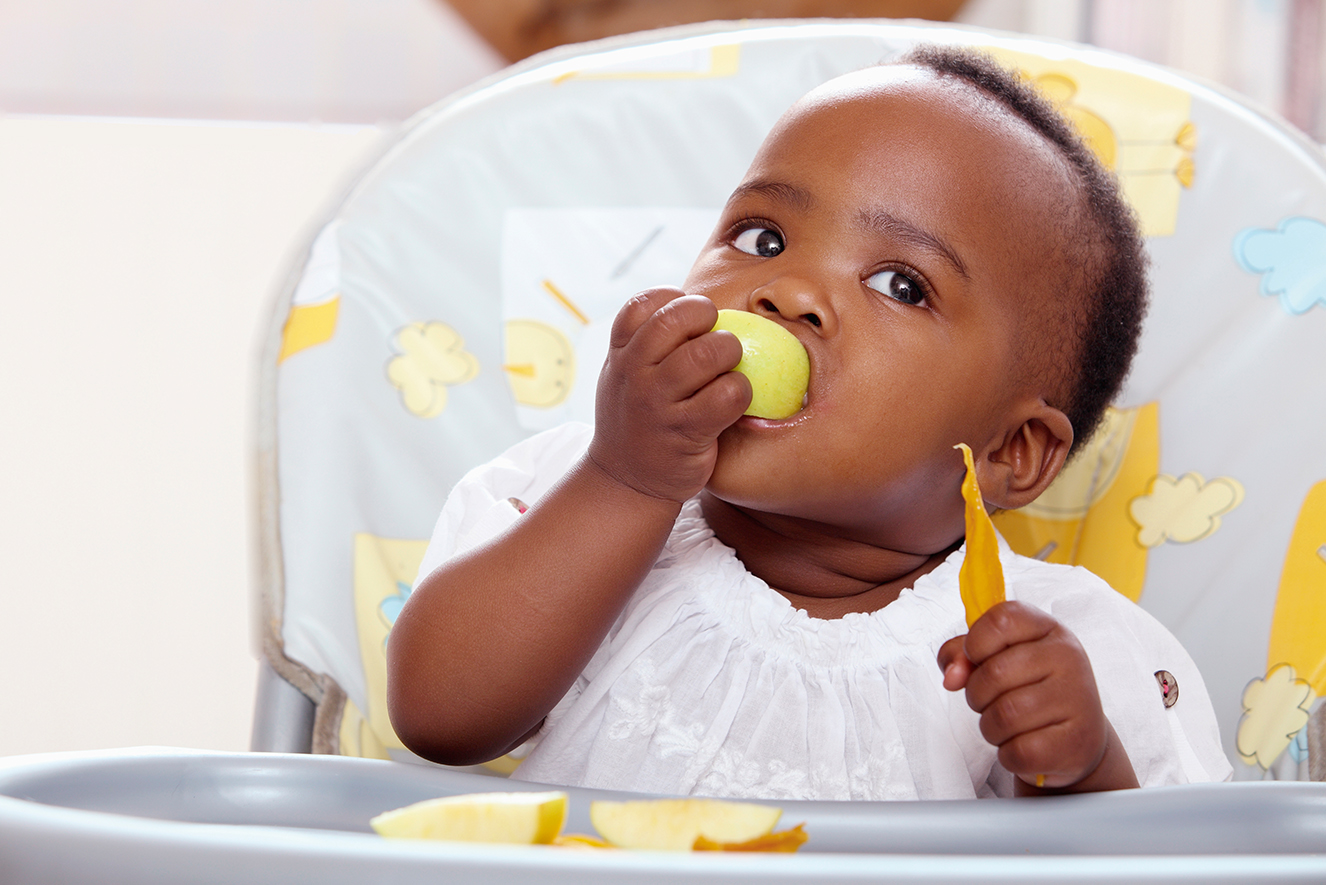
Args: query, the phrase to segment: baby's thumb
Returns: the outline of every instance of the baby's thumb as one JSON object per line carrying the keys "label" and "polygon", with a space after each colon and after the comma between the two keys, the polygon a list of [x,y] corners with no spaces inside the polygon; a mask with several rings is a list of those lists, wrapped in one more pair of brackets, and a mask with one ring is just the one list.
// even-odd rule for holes
{"label": "baby's thumb", "polygon": [[950,691],[957,691],[964,688],[974,667],[965,653],[964,646],[966,635],[962,634],[947,641],[941,646],[937,656],[937,662],[943,674],[943,687]]}

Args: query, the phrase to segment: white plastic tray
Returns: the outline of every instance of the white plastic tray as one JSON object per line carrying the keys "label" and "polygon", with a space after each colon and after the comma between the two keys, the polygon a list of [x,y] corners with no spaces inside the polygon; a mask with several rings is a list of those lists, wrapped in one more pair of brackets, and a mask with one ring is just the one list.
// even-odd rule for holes
{"label": "white plastic tray", "polygon": [[[784,825],[805,822],[811,841],[796,855],[675,854],[384,840],[371,833],[367,820],[383,810],[440,795],[540,786],[415,765],[338,757],[277,754],[220,754],[168,747],[0,758],[0,883],[48,883],[340,883],[539,882],[587,884],[602,882],[894,882],[899,883],[1326,882],[1326,783],[1250,783],[1202,785],[1050,799],[891,803],[781,802]],[[621,794],[572,788],[567,831],[593,832],[587,816],[591,799]]]}

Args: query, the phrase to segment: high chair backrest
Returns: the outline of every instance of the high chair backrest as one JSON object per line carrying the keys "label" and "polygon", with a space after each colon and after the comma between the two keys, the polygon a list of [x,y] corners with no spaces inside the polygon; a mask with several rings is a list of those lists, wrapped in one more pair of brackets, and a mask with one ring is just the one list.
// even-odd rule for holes
{"label": "high chair backrest", "polygon": [[546,53],[420,114],[364,176],[319,232],[277,306],[265,358],[260,450],[265,581],[261,600],[264,656],[273,669],[317,704],[312,749],[321,752],[409,759],[387,721],[383,650],[448,490],[463,473],[530,433],[570,419],[591,421],[594,387],[611,319],[625,298],[644,287],[679,282],[772,122],[801,94],[835,75],[894,58],[920,41],[971,44],[1020,69],[1058,103],[1119,178],[1147,236],[1154,298],[1132,377],[1105,425],[1049,492],[1029,508],[999,516],[1000,529],[1019,552],[1088,566],[1158,617],[1188,648],[1204,673],[1238,777],[1323,777],[1326,677],[1326,163],[1319,148],[1282,122],[1217,88],[1148,64],[1081,46],[949,26],[838,20],[702,25],[642,34]]}

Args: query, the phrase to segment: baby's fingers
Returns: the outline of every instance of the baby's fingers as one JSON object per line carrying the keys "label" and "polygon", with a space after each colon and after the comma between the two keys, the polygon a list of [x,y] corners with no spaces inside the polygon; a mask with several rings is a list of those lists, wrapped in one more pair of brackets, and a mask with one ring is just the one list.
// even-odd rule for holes
{"label": "baby's fingers", "polygon": [[727,372],[709,381],[686,401],[686,422],[693,432],[705,438],[716,438],[720,433],[739,419],[751,402],[752,392],[749,380],[739,373]]}
{"label": "baby's fingers", "polygon": [[[725,332],[707,332],[682,343],[663,358],[659,366],[658,380],[672,398],[680,399],[693,394],[718,377],[730,372],[741,361],[742,347],[736,336]],[[745,377],[738,375],[732,380],[737,382],[731,391],[737,399],[745,399],[738,414],[749,404],[749,383],[741,384]]]}
{"label": "baby's fingers", "polygon": [[[685,296],[675,289],[650,290],[635,297],[619,315],[620,327],[615,322],[613,348],[629,355],[631,362],[642,367],[657,366],[678,349],[709,332],[717,320],[717,309],[710,300],[701,296]],[[647,311],[652,305],[656,308],[639,323],[625,340],[620,339],[635,321],[637,311]],[[739,342],[727,342],[729,351],[734,344],[737,352],[736,360],[740,359]]]}
{"label": "baby's fingers", "polygon": [[973,624],[965,644],[966,655],[977,665],[1007,648],[1021,643],[1034,642],[1044,638],[1050,634],[1059,626],[1057,621],[1046,613],[1034,607],[1015,601],[1008,601],[993,606]]}
{"label": "baby's fingers", "polygon": [[622,306],[614,320],[610,335],[610,347],[614,349],[626,346],[633,338],[638,330],[665,305],[685,294],[679,289],[668,287],[658,287],[645,290],[633,296]]}
{"label": "baby's fingers", "polygon": [[937,656],[937,662],[943,674],[943,687],[950,691],[957,691],[965,687],[974,667],[964,650],[965,635],[959,635],[945,642],[941,647]]}
{"label": "baby's fingers", "polygon": [[1020,733],[998,745],[997,757],[1001,766],[1029,784],[1051,788],[1064,787],[1078,782],[1098,766],[1105,752],[1106,735],[1103,729],[1088,730],[1082,722],[1069,721],[1050,724],[1038,729]]}
{"label": "baby's fingers", "polygon": [[998,653],[984,659],[972,672],[966,683],[968,705],[976,712],[981,713],[1002,696],[1024,686],[1041,684],[1051,676],[1057,663],[1052,652],[1048,653],[1044,642],[1026,642],[1002,649]]}
{"label": "baby's fingers", "polygon": [[1058,702],[1044,682],[1022,685],[1002,693],[977,709],[972,700],[971,681],[968,685],[968,701],[972,708],[981,714],[979,724],[982,735],[990,744],[1001,747],[1019,736],[1062,725],[1070,717],[1072,710],[1066,705]]}

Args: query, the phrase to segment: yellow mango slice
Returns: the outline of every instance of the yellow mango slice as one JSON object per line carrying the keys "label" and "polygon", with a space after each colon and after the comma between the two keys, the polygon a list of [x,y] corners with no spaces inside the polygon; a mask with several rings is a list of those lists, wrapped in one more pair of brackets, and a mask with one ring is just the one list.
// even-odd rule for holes
{"label": "yellow mango slice", "polygon": [[769,835],[781,815],[781,809],[770,806],[710,799],[685,799],[637,800],[623,802],[599,801],[591,802],[590,817],[595,828],[610,844],[623,848],[687,851],[692,849],[701,836],[714,844],[741,843]]}
{"label": "yellow mango slice", "polygon": [[477,842],[491,842],[525,844],[550,844],[560,835],[566,817],[568,796],[562,791],[467,794],[428,800],[386,812],[373,818],[370,823],[374,830],[384,837]]}
{"label": "yellow mango slice", "polygon": [[966,553],[958,576],[968,629],[988,610],[1005,599],[1005,587],[996,532],[985,508],[978,484],[971,450],[965,443],[954,446],[962,451],[966,470],[961,491],[965,502]]}
{"label": "yellow mango slice", "polygon": [[699,851],[762,852],[773,852],[790,853],[795,852],[809,839],[802,823],[790,829],[758,837],[744,842],[730,843],[715,842],[702,835],[697,837],[692,850]]}
{"label": "yellow mango slice", "polygon": [[585,834],[571,833],[558,836],[551,844],[555,846],[576,849],[611,849],[615,847],[603,839]]}

